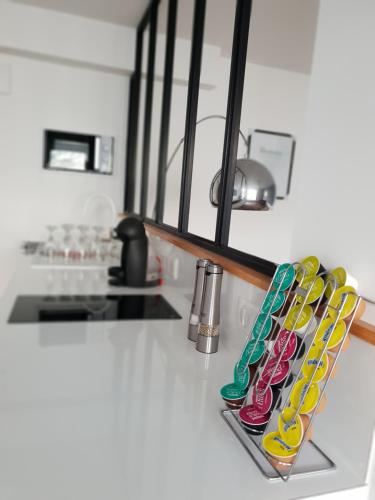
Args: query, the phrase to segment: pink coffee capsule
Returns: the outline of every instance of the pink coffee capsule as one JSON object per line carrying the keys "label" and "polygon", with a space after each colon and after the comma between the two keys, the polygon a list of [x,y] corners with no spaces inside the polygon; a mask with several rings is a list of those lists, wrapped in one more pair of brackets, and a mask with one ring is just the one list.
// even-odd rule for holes
{"label": "pink coffee capsule", "polygon": [[[286,377],[289,371],[289,365],[288,361],[280,361],[276,358],[271,358],[266,364],[263,369],[261,376],[261,380],[266,383],[270,382],[271,386],[272,385],[280,384]],[[274,370],[276,372],[273,374]]]}
{"label": "pink coffee capsule", "polygon": [[258,411],[253,405],[249,405],[242,407],[239,413],[240,420],[245,424],[252,426],[261,426],[267,423],[269,419],[269,415],[263,414]]}
{"label": "pink coffee capsule", "polygon": [[253,389],[252,397],[252,401],[254,408],[258,410],[262,414],[266,414],[270,411],[273,401],[273,392],[270,385],[266,390],[267,384],[260,380]]}
{"label": "pink coffee capsule", "polygon": [[[275,342],[274,347],[274,353],[276,358],[279,359],[280,352],[284,352],[281,357],[281,361],[287,361],[293,357],[296,351],[297,347],[297,338],[295,332],[291,332],[285,329],[281,329],[279,333]],[[287,344],[285,350],[284,349],[285,344]]]}

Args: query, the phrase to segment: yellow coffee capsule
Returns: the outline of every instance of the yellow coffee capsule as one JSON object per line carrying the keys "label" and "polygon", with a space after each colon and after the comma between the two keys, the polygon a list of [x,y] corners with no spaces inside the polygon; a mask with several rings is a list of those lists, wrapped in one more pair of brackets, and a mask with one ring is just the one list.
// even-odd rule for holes
{"label": "yellow coffee capsule", "polygon": [[285,328],[290,331],[295,331],[303,333],[303,332],[307,327],[313,315],[313,310],[311,306],[307,305],[303,307],[299,304],[291,308],[288,313],[285,320],[284,325]]}
{"label": "yellow coffee capsule", "polygon": [[[346,279],[347,274],[345,269],[342,267],[337,267],[329,272],[328,278],[327,282],[328,281],[325,293],[326,297],[329,299],[332,294],[333,290],[333,286],[335,282],[336,287],[339,288],[345,285]],[[329,279],[330,275],[334,277],[335,281],[331,279]]]}
{"label": "yellow coffee capsule", "polygon": [[321,354],[325,346],[319,345],[313,345],[309,350],[308,354],[303,364],[302,368],[302,372],[305,378],[310,381],[311,379],[316,383],[321,381],[325,376],[327,372],[328,368],[328,357],[327,353]]}
{"label": "yellow coffee capsule", "polygon": [[270,432],[265,435],[262,441],[262,445],[264,449],[268,454],[285,462],[291,461],[292,458],[297,454],[298,448],[292,447],[287,444],[282,438],[279,432]]}
{"label": "yellow coffee capsule", "polygon": [[316,344],[319,340],[324,344],[328,344],[327,347],[328,350],[335,348],[340,343],[344,336],[346,331],[346,325],[343,319],[337,321],[336,326],[335,325],[335,320],[329,317],[323,320],[319,326],[316,333],[314,341]]}
{"label": "yellow coffee capsule", "polygon": [[[316,301],[320,298],[323,293],[325,284],[323,278],[314,276],[308,276],[301,281],[300,288],[306,291],[310,290],[307,296],[306,303],[310,304]],[[297,302],[302,302],[306,299],[303,295],[297,294],[296,297]],[[311,291],[310,289],[311,286]]]}
{"label": "yellow coffee capsule", "polygon": [[290,402],[293,408],[297,409],[300,407],[299,413],[304,414],[308,414],[314,409],[317,404],[319,397],[319,387],[317,383],[310,383],[309,379],[303,378],[296,382],[292,389],[290,396]]}
{"label": "yellow coffee capsule", "polygon": [[296,279],[299,283],[303,279],[309,276],[315,276],[318,272],[320,267],[320,263],[319,259],[315,256],[310,256],[305,258],[300,261],[300,268],[297,273],[296,278]]}
{"label": "yellow coffee capsule", "polygon": [[350,315],[354,310],[356,306],[358,298],[356,291],[353,287],[349,286],[344,286],[337,289],[333,294],[329,302],[328,315],[333,318],[336,318],[338,314],[338,310],[342,307],[341,311],[339,315],[339,319],[344,319]]}
{"label": "yellow coffee capsule", "polygon": [[345,286],[352,286],[356,290],[358,290],[358,281],[352,276],[342,267],[338,267],[330,271],[326,279],[327,285],[325,294],[328,299],[331,297],[334,287],[336,289]]}
{"label": "yellow coffee capsule", "polygon": [[281,437],[284,442],[291,447],[295,448],[300,445],[303,437],[304,429],[303,423],[300,415],[296,413],[296,409],[291,407],[285,407],[279,415],[278,420],[278,429]]}

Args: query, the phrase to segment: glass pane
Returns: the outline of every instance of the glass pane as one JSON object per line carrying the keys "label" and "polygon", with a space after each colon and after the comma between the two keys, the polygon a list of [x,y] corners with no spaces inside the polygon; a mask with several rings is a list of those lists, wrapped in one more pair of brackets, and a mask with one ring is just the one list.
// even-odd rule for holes
{"label": "glass pane", "polygon": [[155,65],[153,91],[153,96],[151,136],[150,152],[149,175],[148,193],[147,204],[147,209],[146,213],[149,218],[155,219],[156,207],[158,168],[158,162],[161,126],[162,101],[164,78],[164,66],[165,60],[166,38],[168,7],[168,0],[164,0],[159,4],[157,28],[157,36],[155,54]]}
{"label": "glass pane", "polygon": [[184,138],[189,72],[194,4],[194,0],[179,0],[177,14],[176,39],[174,63],[169,135],[168,152],[164,216],[163,222],[172,226],[177,227],[179,210],[183,147],[180,141]]}
{"label": "glass pane", "polygon": [[[299,146],[303,139],[305,111],[307,102],[317,17],[317,2],[265,2],[261,0],[254,0],[250,28],[241,121],[241,128],[245,136],[252,135],[248,156],[246,138],[239,137],[238,158],[243,160],[238,166],[246,171],[242,183],[247,186],[247,203],[259,208],[265,205],[268,196],[272,196],[269,188],[265,190],[265,196],[259,188],[259,178],[264,187],[270,186],[275,188],[277,198],[269,210],[232,210],[229,245],[234,248],[275,262],[289,261],[291,257],[290,253],[291,237],[293,229],[293,217],[295,210],[296,180],[302,165],[299,164]],[[293,138],[296,142],[296,154],[292,171],[291,162]],[[257,174],[258,184],[254,183],[255,171]],[[258,197],[259,203],[254,203],[254,198]],[[282,134],[291,134],[292,138]],[[257,161],[258,165],[248,161]]]}
{"label": "glass pane", "polygon": [[211,205],[209,198],[210,186],[215,174],[221,168],[225,127],[225,120],[228,92],[234,24],[236,4],[236,0],[229,0],[220,3],[220,9],[217,8],[217,0],[207,0],[202,63],[201,82],[199,96],[193,172],[191,198],[189,226],[189,232],[203,237],[207,239],[213,240],[215,235],[217,209]]}
{"label": "glass pane", "polygon": [[142,166],[143,154],[144,121],[146,93],[147,70],[148,58],[149,27],[147,27],[143,34],[142,68],[141,76],[140,89],[139,111],[138,126],[137,148],[136,165],[135,201],[134,209],[135,213],[140,213],[141,189]]}

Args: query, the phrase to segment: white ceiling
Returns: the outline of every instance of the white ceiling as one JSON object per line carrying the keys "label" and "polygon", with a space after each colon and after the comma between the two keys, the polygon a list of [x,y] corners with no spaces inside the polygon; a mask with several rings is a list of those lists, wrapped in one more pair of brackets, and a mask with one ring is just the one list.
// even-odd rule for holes
{"label": "white ceiling", "polygon": [[[319,0],[253,0],[253,6],[249,44],[248,49],[248,60],[255,63],[309,74],[311,67],[319,6]],[[148,0],[12,0],[16,2],[74,14],[128,26],[136,27],[149,3]],[[235,4],[236,0],[207,0],[205,34],[205,42],[220,46],[224,55],[229,57],[231,49]],[[185,38],[190,38],[193,6],[193,0],[179,0],[179,9],[178,36]],[[162,7],[166,6],[166,0],[162,0]]]}
{"label": "white ceiling", "polygon": [[123,25],[135,27],[140,20],[146,8],[150,4],[149,0],[11,0],[15,2],[44,8],[77,15]]}
{"label": "white ceiling", "polygon": [[[253,0],[248,49],[248,61],[259,64],[305,73],[310,73],[314,46],[320,0]],[[206,8],[205,41],[212,44],[222,47],[223,56],[230,56],[231,50],[236,0],[207,0]],[[188,37],[191,27],[188,22],[191,17],[191,0],[179,0],[179,18],[186,19],[185,26],[185,32],[183,32],[183,26],[179,25],[179,36]]]}

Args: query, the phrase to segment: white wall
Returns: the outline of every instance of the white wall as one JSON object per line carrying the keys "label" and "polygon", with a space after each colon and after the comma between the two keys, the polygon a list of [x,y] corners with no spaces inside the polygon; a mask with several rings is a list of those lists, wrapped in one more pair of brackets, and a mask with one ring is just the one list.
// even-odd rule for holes
{"label": "white wall", "polygon": [[[93,193],[103,193],[109,195],[115,202],[117,211],[122,210],[123,202],[126,125],[129,81],[125,71],[118,71],[109,65],[117,58],[116,53],[106,68],[102,67],[101,57],[105,58],[118,43],[116,39],[119,27],[106,24],[96,35],[104,34],[103,46],[99,37],[94,38],[95,26],[105,24],[73,16],[20,6],[14,7],[19,15],[18,23],[10,16],[7,3],[1,2],[0,7],[0,140],[0,209],[1,229],[0,252],[0,295],[12,273],[18,248],[24,239],[36,240],[46,237],[45,224],[82,221],[84,202]],[[43,169],[43,131],[45,128],[115,136],[115,153],[114,174],[110,176],[49,171]],[[109,225],[113,218],[108,206],[99,202],[94,203],[86,219]],[[33,48],[32,43],[38,43],[38,54],[24,51],[21,46],[21,38],[23,44]],[[38,41],[34,36],[35,20],[42,20]],[[63,28],[71,26],[75,36],[70,39],[67,31],[64,44]],[[8,16],[9,26],[3,31],[7,19],[2,16],[5,12]],[[107,43],[109,37],[113,37],[113,45]],[[55,38],[57,24],[61,30]],[[48,33],[48,17],[52,21]],[[74,62],[71,58],[74,53],[78,56]],[[81,26],[81,38],[77,35]],[[26,22],[30,14],[30,25]],[[25,35],[21,37],[23,25]],[[84,59],[92,64],[85,64]]]}
{"label": "white wall", "polygon": [[129,74],[133,70],[135,49],[135,30],[130,28],[45,9],[22,5],[4,0],[0,0],[0,50],[5,51],[22,51],[31,55],[64,60],[74,63],[97,66],[112,71]]}
{"label": "white wall", "polygon": [[345,265],[360,282],[360,291],[375,300],[375,234],[374,225],[375,203],[374,133],[375,113],[375,69],[374,58],[375,36],[375,3],[371,0],[331,0],[321,3],[306,122],[306,139],[301,163],[303,170],[298,191],[299,197],[292,243],[292,254],[297,257],[306,253],[319,255],[326,265]]}

